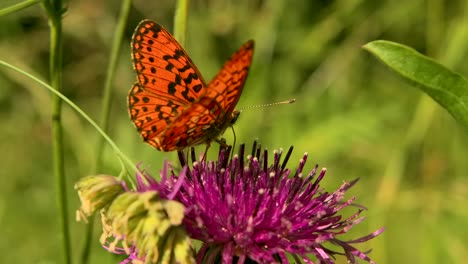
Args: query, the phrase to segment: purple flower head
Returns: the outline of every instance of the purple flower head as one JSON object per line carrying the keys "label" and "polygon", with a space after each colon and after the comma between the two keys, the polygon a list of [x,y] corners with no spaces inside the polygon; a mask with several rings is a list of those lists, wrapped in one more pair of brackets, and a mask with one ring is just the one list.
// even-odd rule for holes
{"label": "purple flower head", "polygon": [[[286,165],[292,151],[292,146],[281,163],[282,150],[273,152],[273,164],[268,164],[268,150],[262,150],[254,144],[251,154],[244,160],[245,147],[241,145],[239,154],[230,159],[230,149],[222,148],[217,161],[196,161],[193,149],[191,153],[193,164],[189,167],[183,153],[179,151],[179,156],[183,170],[178,174],[166,163],[161,172],[161,180],[158,182],[144,171],[137,178],[139,192],[157,191],[162,198],[179,201],[185,208],[185,216],[182,222],[190,237],[202,241],[201,247],[197,252],[196,259],[198,263],[289,263],[291,258],[298,262],[313,263],[334,263],[334,255],[344,255],[350,263],[357,263],[357,258],[373,263],[366,253],[354,248],[352,244],[364,242],[375,237],[383,232],[383,228],[363,237],[349,241],[343,241],[340,237],[365,218],[359,216],[363,209],[358,208],[356,213],[346,218],[339,214],[342,209],[352,204],[354,198],[343,201],[344,193],[358,181],[344,183],[335,191],[331,193],[321,190],[319,183],[325,175],[325,168],[317,174],[317,166],[307,174],[302,172],[307,159],[307,152],[302,158],[296,170],[287,169]],[[337,251],[330,249],[331,245],[342,249]]]}

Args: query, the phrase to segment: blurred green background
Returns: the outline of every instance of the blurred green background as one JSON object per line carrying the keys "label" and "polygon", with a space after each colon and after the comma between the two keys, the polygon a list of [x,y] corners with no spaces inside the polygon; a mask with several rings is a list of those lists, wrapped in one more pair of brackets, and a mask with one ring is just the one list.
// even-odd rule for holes
{"label": "blurred green background", "polygon": [[[360,177],[360,182],[348,192],[348,197],[357,196],[357,202],[369,208],[367,219],[351,232],[350,238],[363,236],[385,225],[387,231],[375,239],[358,247],[363,250],[372,248],[371,258],[379,263],[466,263],[468,255],[468,140],[466,132],[440,107],[418,90],[406,84],[361,48],[363,44],[376,39],[386,39],[409,45],[468,77],[468,0],[392,0],[382,1],[360,0],[323,1],[249,0],[192,1],[190,5],[186,49],[207,80],[211,79],[230,55],[246,40],[254,39],[256,43],[254,62],[238,107],[267,103],[293,98],[298,100],[292,105],[247,110],[242,113],[235,127],[238,142],[250,144],[255,137],[268,149],[296,147],[288,167],[295,168],[304,151],[309,153],[309,169],[316,163],[328,169],[323,185],[331,191],[342,183]],[[54,181],[52,172],[50,115],[51,103],[49,92],[34,82],[5,68],[0,68],[0,147],[1,151],[0,200],[0,254],[4,263],[61,263]],[[68,10],[64,17],[64,93],[94,118],[99,118],[103,85],[121,1],[102,1],[82,0],[68,2]],[[134,0],[114,84],[110,134],[120,148],[135,161],[142,161],[156,176],[165,159],[176,161],[175,153],[161,153],[143,143],[127,115],[126,96],[137,75],[132,71],[129,41],[134,28],[140,20],[146,18],[156,21],[172,32],[175,1],[150,1]],[[46,14],[38,4],[0,19],[0,58],[43,79],[48,80],[49,30]],[[67,180],[71,221],[79,203],[72,186],[78,179],[91,173],[95,157],[96,131],[66,105],[64,115]],[[72,221],[72,239],[75,261],[83,244],[85,225]],[[99,234],[95,234],[91,263],[117,263],[98,243]],[[117,175],[121,169],[116,156],[107,148],[102,173]],[[2,0],[0,9],[19,2],[15,0]],[[232,131],[225,132],[228,142],[232,142]],[[216,144],[209,157],[215,157]],[[345,263],[344,258],[338,258],[338,263]]]}

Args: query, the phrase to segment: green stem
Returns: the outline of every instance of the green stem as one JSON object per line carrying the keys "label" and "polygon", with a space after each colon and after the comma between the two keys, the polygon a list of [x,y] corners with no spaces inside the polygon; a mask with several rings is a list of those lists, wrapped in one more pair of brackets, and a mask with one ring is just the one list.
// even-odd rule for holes
{"label": "green stem", "polygon": [[[62,106],[62,102],[59,97],[53,95],[52,102],[52,128],[53,154],[54,172],[56,184],[57,200],[59,210],[60,218],[61,235],[64,263],[71,263],[71,247],[68,210],[68,206],[64,160],[63,131],[61,110]],[[62,75],[63,55],[62,16],[62,4],[60,0],[53,1],[44,1],[44,6],[49,16],[50,34],[50,79],[52,88],[59,93],[62,89]]]}
{"label": "green stem", "polygon": [[3,16],[13,13],[33,5],[36,4],[40,3],[40,0],[27,0],[17,4],[4,8],[0,10],[0,17]]}
{"label": "green stem", "polygon": [[177,40],[183,47],[185,46],[186,34],[186,27],[187,23],[188,11],[190,0],[178,0],[175,12],[174,23],[174,36]]}
{"label": "green stem", "polygon": [[[109,128],[109,120],[112,97],[112,86],[115,74],[117,68],[117,64],[123,41],[126,26],[128,22],[128,18],[131,8],[132,0],[123,0],[121,4],[120,16],[118,20],[118,24],[116,29],[111,51],[109,64],[107,70],[106,78],[104,86],[104,95],[102,101],[102,103],[100,126],[106,134]],[[81,257],[81,263],[85,264],[89,262],[89,258],[92,241],[94,217],[92,218],[86,227],[86,235]],[[93,171],[97,173],[101,170],[102,164],[102,157],[104,149],[105,141],[104,137],[99,137],[98,139],[96,153],[96,158]]]}
{"label": "green stem", "polygon": [[[132,0],[123,0],[121,6],[120,15],[115,33],[111,51],[109,64],[107,69],[106,78],[104,86],[104,93],[102,101],[101,117],[100,122],[100,127],[107,133],[109,126],[109,119],[111,104],[113,94],[112,86],[114,79],[115,74],[125,32],[126,26],[128,23],[128,18],[132,4]],[[105,141],[103,137],[100,137],[97,144],[97,156],[94,171],[98,173],[101,168],[102,164],[102,155],[104,147]]]}

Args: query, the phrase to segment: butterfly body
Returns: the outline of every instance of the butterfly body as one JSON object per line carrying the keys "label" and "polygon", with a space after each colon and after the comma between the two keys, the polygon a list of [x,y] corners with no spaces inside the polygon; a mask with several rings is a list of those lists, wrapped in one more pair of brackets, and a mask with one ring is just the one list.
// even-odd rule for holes
{"label": "butterfly body", "polygon": [[132,39],[132,49],[133,65],[137,75],[137,80],[130,92],[128,98],[129,114],[138,131],[146,142],[161,151],[172,151],[204,143],[208,144],[224,132],[226,128],[233,125],[239,115],[239,111],[234,109],[240,97],[252,59],[254,45],[253,41],[248,41],[228,60],[220,71],[210,83],[206,84],[201,74],[185,51],[169,32],[156,23],[148,20],[143,20],[137,27]]}

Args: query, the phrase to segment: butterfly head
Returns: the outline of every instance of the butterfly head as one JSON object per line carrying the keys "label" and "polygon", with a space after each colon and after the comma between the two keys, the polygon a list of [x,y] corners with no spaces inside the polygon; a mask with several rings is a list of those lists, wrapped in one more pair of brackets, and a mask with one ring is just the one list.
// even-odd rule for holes
{"label": "butterfly head", "polygon": [[231,116],[229,122],[228,121],[229,126],[230,126],[234,125],[238,118],[241,112],[240,110],[234,110],[231,114]]}

